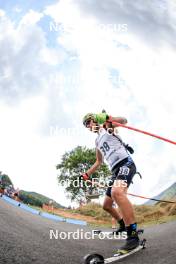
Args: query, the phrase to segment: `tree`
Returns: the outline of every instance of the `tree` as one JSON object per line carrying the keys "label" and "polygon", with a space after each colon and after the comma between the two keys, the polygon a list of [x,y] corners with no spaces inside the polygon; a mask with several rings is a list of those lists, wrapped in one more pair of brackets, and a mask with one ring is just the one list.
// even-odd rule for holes
{"label": "tree", "polygon": [[[43,204],[48,204],[46,205],[50,204],[51,198],[49,198],[41,194],[34,192],[29,192],[22,190],[20,190],[19,195],[20,200],[21,200],[25,203],[37,206],[42,207]],[[64,208],[63,206],[58,203],[56,203],[53,199],[52,201],[52,205],[56,208]]]}
{"label": "tree", "polygon": [[13,184],[10,178],[7,174],[2,174],[2,172],[0,172],[0,180],[1,188],[5,189],[7,187],[10,185],[14,186],[13,185]]}
{"label": "tree", "polygon": [[20,200],[27,204],[33,205],[35,206],[42,207],[43,203],[42,201],[33,195],[31,194],[33,193],[23,191],[22,189],[19,194],[19,196]]}
{"label": "tree", "polygon": [[[79,181],[79,177],[91,167],[95,161],[96,158],[95,153],[95,149],[89,149],[85,147],[78,146],[70,152],[66,152],[62,157],[61,162],[55,167],[58,171],[58,177],[57,175],[59,185],[60,185],[64,186],[68,197],[72,200],[70,201],[75,201],[80,202],[81,200],[86,198],[86,191],[91,188],[91,184],[87,184],[87,182]],[[105,178],[110,175],[110,172],[106,164],[102,164],[100,168],[93,174],[91,178],[93,179],[95,178],[100,179]],[[95,185],[92,189],[96,189]]]}

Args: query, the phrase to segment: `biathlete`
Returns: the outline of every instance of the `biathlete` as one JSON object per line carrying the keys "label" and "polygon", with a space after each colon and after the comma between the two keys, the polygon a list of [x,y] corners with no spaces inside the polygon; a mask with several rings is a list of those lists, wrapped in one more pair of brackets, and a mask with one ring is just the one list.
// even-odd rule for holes
{"label": "biathlete", "polygon": [[[111,169],[112,175],[109,186],[106,191],[106,195],[104,200],[103,209],[107,211],[110,215],[116,219],[119,224],[119,228],[116,232],[116,234],[126,231],[127,233],[127,237],[125,245],[121,249],[127,250],[131,250],[135,248],[139,245],[139,239],[137,231],[137,224],[135,220],[134,212],[133,207],[127,196],[127,190],[131,182],[133,177],[136,173],[136,167],[130,155],[127,150],[127,148],[120,137],[113,132],[114,127],[113,122],[117,122],[122,124],[126,124],[127,122],[126,118],[120,117],[112,117],[107,115],[106,113],[96,114],[89,113],[84,116],[83,121],[83,125],[91,131],[97,133],[97,137],[95,142],[96,148],[96,160],[92,167],[83,174],[83,180],[89,180],[91,175],[95,172],[105,159]],[[119,207],[120,211],[119,213],[113,206],[114,200]],[[107,128],[111,127],[111,130],[107,129]]]}

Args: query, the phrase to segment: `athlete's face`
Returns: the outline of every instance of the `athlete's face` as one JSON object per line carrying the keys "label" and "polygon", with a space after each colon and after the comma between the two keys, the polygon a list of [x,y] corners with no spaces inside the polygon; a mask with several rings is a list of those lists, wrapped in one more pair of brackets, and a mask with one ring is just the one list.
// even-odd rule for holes
{"label": "athlete's face", "polygon": [[93,132],[97,132],[99,130],[99,126],[96,122],[95,123],[93,119],[91,119],[87,122],[86,126],[89,130]]}

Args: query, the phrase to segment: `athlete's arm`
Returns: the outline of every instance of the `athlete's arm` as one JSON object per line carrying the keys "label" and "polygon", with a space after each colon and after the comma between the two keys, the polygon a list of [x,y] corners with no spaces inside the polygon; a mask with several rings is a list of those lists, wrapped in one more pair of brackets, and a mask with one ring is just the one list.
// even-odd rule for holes
{"label": "athlete's arm", "polygon": [[87,175],[89,176],[95,172],[101,164],[102,164],[103,160],[101,152],[97,149],[96,150],[96,161],[91,168],[87,171]]}
{"label": "athlete's arm", "polygon": [[116,122],[122,124],[127,124],[127,119],[124,117],[115,117],[109,116],[108,120],[106,121],[109,122],[113,122],[111,123]]}
{"label": "athlete's arm", "polygon": [[110,116],[105,113],[101,113],[99,114],[95,114],[95,121],[99,124],[103,124],[107,122],[111,122],[109,123],[116,122],[121,124],[125,124],[127,123],[127,119],[124,117],[114,117]]}

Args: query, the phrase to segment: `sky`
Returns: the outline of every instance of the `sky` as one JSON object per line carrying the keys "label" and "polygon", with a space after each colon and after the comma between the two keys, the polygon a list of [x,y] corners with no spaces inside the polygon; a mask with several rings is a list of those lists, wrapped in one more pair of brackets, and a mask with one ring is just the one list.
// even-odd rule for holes
{"label": "sky", "polygon": [[[30,1],[14,0],[0,1],[0,166],[0,170],[9,175],[14,183],[15,187],[29,191],[35,191],[48,196],[65,206],[71,205],[62,187],[58,187],[56,166],[65,152],[71,150],[79,145],[94,148],[95,135],[82,126],[82,118],[88,112],[98,113],[105,109],[111,116],[125,116],[130,126],[145,130],[176,141],[176,114],[175,93],[176,77],[175,73],[176,65],[176,2],[172,0],[141,1],[117,0],[52,0]],[[157,139],[123,128],[119,128],[119,132],[124,141],[132,145],[135,150],[133,157],[138,169],[143,177],[142,181],[136,176],[129,192],[150,197],[156,195],[175,182],[176,169],[175,160],[176,150],[175,146]],[[145,201],[131,197],[132,202],[139,204]]]}

